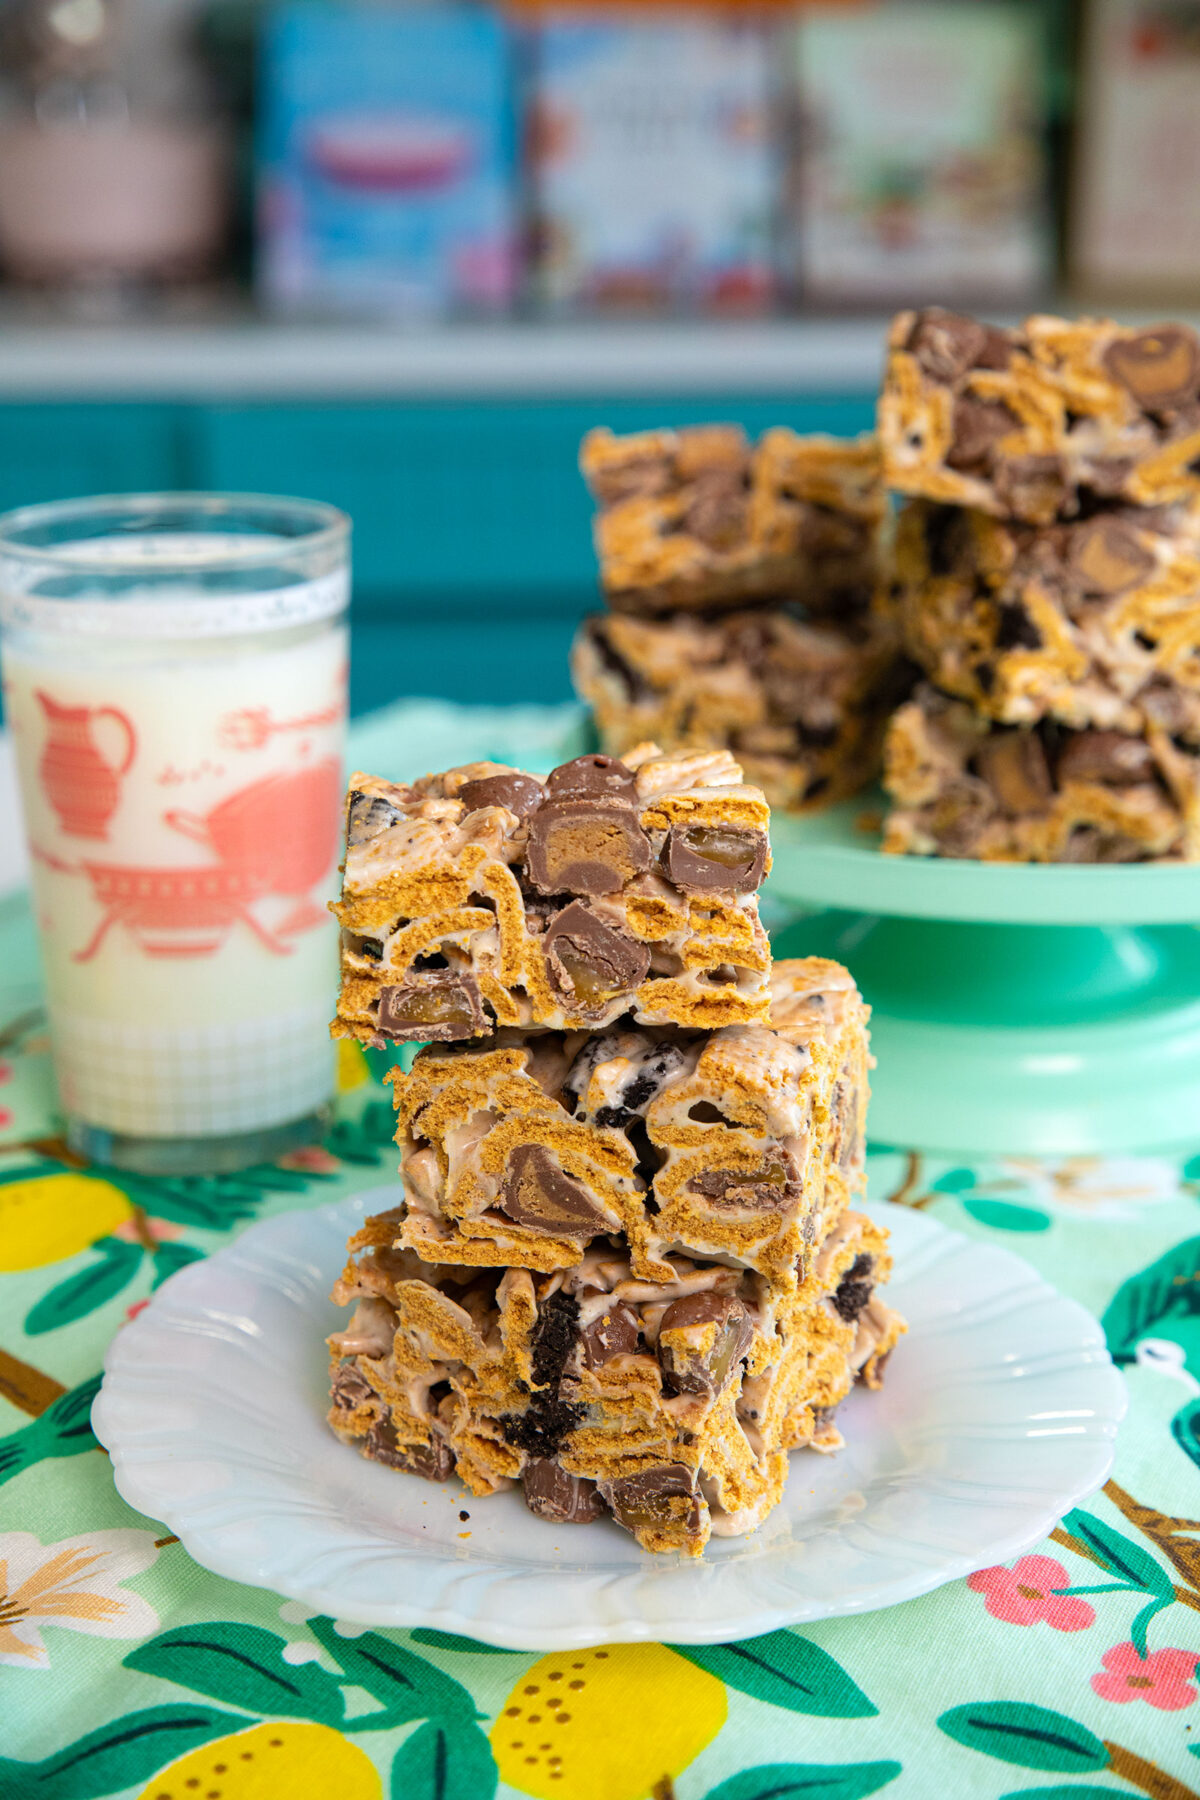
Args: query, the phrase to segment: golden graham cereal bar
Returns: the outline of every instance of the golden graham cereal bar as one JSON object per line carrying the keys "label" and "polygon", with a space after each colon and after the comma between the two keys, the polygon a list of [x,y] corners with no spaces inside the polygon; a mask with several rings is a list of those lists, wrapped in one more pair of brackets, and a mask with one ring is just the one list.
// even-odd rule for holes
{"label": "golden graham cereal bar", "polygon": [[814,958],[775,964],[771,977],[771,1024],[730,1026],[708,1033],[622,1024],[598,1035],[500,1032],[494,1042],[458,1047],[431,1045],[418,1054],[409,1074],[392,1071],[407,1204],[396,1242],[431,1262],[523,1267],[548,1272],[578,1265],[592,1243],[622,1237],[638,1276],[662,1280],[671,1255],[716,1258],[758,1270],[785,1289],[805,1279],[812,1253],[862,1184],[868,1057],[865,1007],[846,969]]}
{"label": "golden graham cereal bar", "polygon": [[688,614],[657,620],[619,613],[592,616],[580,628],[571,655],[576,692],[592,709],[603,748],[618,757],[647,737],[671,749],[686,745],[728,749],[773,807],[798,808],[824,805],[854,793],[878,774],[886,719],[911,686],[911,670],[899,655],[894,625],[870,612],[843,621],[802,619],[786,608],[773,607],[702,617]]}
{"label": "golden graham cereal bar", "polygon": [[821,1247],[806,1288],[782,1299],[754,1272],[671,1257],[654,1281],[638,1275],[620,1247],[595,1247],[572,1269],[538,1276],[523,1268],[483,1269],[431,1265],[391,1246],[399,1219],[390,1214],[372,1220],[351,1241],[352,1257],[333,1299],[356,1307],[346,1328],[330,1338],[333,1430],[373,1460],[438,1481],[455,1474],[478,1496],[519,1484],[530,1511],[561,1525],[611,1516],[649,1550],[700,1553],[711,1532],[738,1536],[755,1528],[782,1497],[788,1450],[808,1445],[829,1452],[843,1443],[832,1413],[857,1379],[875,1388],[904,1323],[879,1297],[891,1268],[885,1232],[858,1213],[847,1213]]}
{"label": "golden graham cereal bar", "polygon": [[936,308],[898,314],[890,330],[887,369],[877,414],[887,485],[903,493],[1038,524],[1089,514],[1095,504],[1116,501],[1154,507],[1200,496],[1200,339],[1185,325],[1124,328],[1111,321],[1032,316],[1015,330],[1003,330]]}
{"label": "golden graham cereal bar", "polygon": [[683,610],[712,610],[765,598],[798,598],[812,611],[848,612],[866,607],[878,578],[879,542],[886,511],[878,448],[872,436],[846,441],[822,435],[801,437],[785,428],[772,429],[753,448],[738,426],[716,425],[617,436],[603,427],[587,434],[581,446],[580,465],[597,506],[594,534],[605,598],[614,610],[647,614]]}
{"label": "golden graham cereal bar", "polygon": [[893,802],[882,846],[887,852],[1033,862],[1126,862],[1148,860],[1200,860],[1200,754],[1172,740],[1161,727],[1148,723],[1142,735],[1104,729],[1073,731],[1047,721],[1034,728],[998,725],[962,702],[924,685],[892,719],[885,746],[885,786]]}
{"label": "golden graham cereal bar", "polygon": [[726,752],[702,750],[665,755],[644,744],[623,762],[601,755],[582,756],[553,770],[544,780],[497,763],[474,763],[403,786],[362,774],[352,777],[347,803],[343,891],[333,909],[343,927],[340,994],[333,1033],[376,1045],[392,1040],[449,1042],[488,1037],[500,1028],[600,1029],[628,1012],[639,1022],[702,1029],[766,1019],[769,947],[758,917],[757,890],[770,866],[767,802]]}
{"label": "golden graham cereal bar", "polygon": [[906,646],[937,686],[1003,723],[1031,724],[1048,717],[1077,729],[1138,734],[1150,723],[1191,744],[1200,743],[1200,496],[1190,502],[1155,508],[1112,506],[1080,520],[1039,527],[1000,521],[982,512],[917,500],[904,504],[896,536],[896,593]]}

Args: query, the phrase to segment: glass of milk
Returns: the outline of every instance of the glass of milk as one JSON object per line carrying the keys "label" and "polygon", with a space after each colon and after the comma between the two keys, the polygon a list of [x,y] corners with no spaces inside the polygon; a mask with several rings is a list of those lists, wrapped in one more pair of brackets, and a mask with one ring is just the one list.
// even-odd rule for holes
{"label": "glass of milk", "polygon": [[314,1138],[333,1085],[328,1027],[336,981],[336,930],[327,910],[337,859],[346,705],[349,520],[330,505],[257,496],[166,494],[104,497],[27,508],[0,518],[0,596],[6,720],[16,747],[57,1073],[70,1144],[92,1159],[151,1174],[194,1174],[242,1168]]}

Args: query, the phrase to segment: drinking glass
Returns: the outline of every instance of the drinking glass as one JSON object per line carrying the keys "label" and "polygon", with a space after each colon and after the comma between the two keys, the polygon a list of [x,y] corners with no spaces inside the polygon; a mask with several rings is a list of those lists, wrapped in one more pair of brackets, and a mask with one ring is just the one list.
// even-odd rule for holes
{"label": "drinking glass", "polygon": [[94,1160],[150,1174],[214,1173],[246,1166],[314,1138],[333,1085],[328,1027],[335,982],[336,930],[326,908],[337,860],[346,702],[349,520],[331,506],[299,500],[241,495],[162,494],[104,497],[24,508],[0,518],[0,609],[7,722],[13,734],[29,849],[56,1072],[71,1146]]}

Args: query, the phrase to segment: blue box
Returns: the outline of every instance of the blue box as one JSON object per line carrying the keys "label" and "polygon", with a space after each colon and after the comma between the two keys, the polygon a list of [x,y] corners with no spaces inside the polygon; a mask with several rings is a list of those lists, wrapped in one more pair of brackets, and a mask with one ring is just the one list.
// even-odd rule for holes
{"label": "blue box", "polygon": [[510,42],[496,15],[473,7],[294,4],[283,5],[268,18],[260,53],[258,282],[265,302],[275,311],[368,316],[486,315],[507,310],[514,294],[517,256],[516,140]]}

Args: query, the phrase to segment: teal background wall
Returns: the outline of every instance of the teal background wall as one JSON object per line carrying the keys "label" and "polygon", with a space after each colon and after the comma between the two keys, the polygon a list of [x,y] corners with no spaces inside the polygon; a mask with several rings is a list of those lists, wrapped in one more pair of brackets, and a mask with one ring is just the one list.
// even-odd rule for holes
{"label": "teal background wall", "polygon": [[622,431],[719,419],[736,420],[753,434],[775,424],[847,434],[872,426],[873,395],[748,397],[721,395],[641,401],[588,395],[550,400],[383,400],[371,403],[11,402],[0,406],[0,508],[89,493],[172,487],[290,493],[325,499],[344,507],[355,520],[352,709],[359,713],[403,695],[435,694],[462,700],[558,700],[569,694],[566,651],[578,619],[596,602],[589,502],[575,464],[579,439],[594,424]]}

